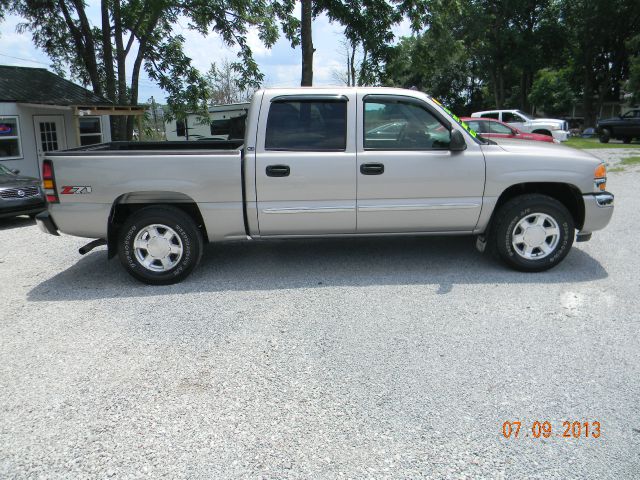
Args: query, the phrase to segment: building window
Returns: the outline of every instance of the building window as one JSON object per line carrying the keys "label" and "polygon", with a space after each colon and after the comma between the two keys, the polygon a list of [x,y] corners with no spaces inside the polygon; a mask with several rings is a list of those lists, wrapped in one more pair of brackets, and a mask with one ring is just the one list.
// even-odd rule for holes
{"label": "building window", "polygon": [[186,136],[186,124],[184,120],[177,120],[176,123],[176,134],[179,138],[180,137]]}
{"label": "building window", "polygon": [[103,142],[101,123],[101,117],[79,117],[80,141],[80,145],[84,146],[101,143]]}
{"label": "building window", "polygon": [[0,116],[0,160],[5,160],[22,158],[19,124],[18,117],[8,117]]}

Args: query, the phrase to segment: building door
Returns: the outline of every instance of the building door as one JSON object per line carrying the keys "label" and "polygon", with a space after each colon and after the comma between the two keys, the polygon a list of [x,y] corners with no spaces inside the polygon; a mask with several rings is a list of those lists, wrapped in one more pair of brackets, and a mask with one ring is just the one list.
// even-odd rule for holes
{"label": "building door", "polygon": [[33,117],[34,119],[34,128],[39,169],[46,152],[62,150],[67,148],[66,138],[66,134],[63,115],[37,115]]}

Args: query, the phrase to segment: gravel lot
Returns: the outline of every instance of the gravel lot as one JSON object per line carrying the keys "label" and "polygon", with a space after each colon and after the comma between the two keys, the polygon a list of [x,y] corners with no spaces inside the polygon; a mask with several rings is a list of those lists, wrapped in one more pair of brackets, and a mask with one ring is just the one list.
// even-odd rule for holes
{"label": "gravel lot", "polygon": [[[425,238],[298,241],[209,246],[200,268],[182,285],[150,288],[132,281],[116,261],[107,262],[104,248],[80,258],[76,250],[84,240],[41,234],[27,218],[0,222],[0,453],[0,478],[417,478],[637,478],[640,473],[640,260],[636,248],[640,211],[640,170],[611,174],[609,188],[616,194],[617,210],[611,225],[587,243],[578,244],[558,268],[538,275],[513,272],[476,252],[471,238]],[[558,437],[564,420],[600,421],[602,437],[571,439]],[[552,422],[554,434],[550,439],[533,439],[530,428],[535,420]],[[504,439],[500,431],[505,420],[522,420],[520,438]]]}

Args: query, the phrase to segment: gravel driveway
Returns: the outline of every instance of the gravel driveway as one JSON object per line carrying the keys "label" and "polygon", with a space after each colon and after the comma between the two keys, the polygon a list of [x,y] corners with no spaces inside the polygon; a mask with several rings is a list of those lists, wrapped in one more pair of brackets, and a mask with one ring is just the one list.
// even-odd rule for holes
{"label": "gravel driveway", "polygon": [[[640,258],[637,247],[640,218],[640,171],[611,174],[609,187],[616,195],[617,209],[610,227],[574,249],[558,268],[538,275],[513,272],[474,251],[472,238],[413,238],[275,242],[209,246],[200,268],[182,285],[151,288],[134,282],[101,248],[81,258],[76,250],[84,240],[43,235],[26,218],[0,223],[0,478],[428,478],[637,478],[640,473]],[[601,422],[601,438],[558,438],[564,421]],[[530,428],[535,420],[552,422],[553,436],[533,439]],[[520,437],[505,439],[500,431],[504,421],[523,421]]]}

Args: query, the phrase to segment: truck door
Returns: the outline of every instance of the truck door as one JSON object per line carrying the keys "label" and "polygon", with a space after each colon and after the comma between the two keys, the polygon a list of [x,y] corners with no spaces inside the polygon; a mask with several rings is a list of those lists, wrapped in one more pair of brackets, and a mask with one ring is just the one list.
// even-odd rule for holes
{"label": "truck door", "polygon": [[256,148],[256,189],[259,231],[261,236],[284,235],[305,235],[354,233],[356,229],[355,95],[315,94],[280,95],[267,92],[264,96],[259,118]]}
{"label": "truck door", "polygon": [[[450,127],[448,119],[425,101],[412,97],[370,94],[359,98],[358,129],[357,231],[362,233],[405,232],[472,231],[477,223],[481,209],[485,180],[485,162],[480,146],[468,137],[466,150],[455,152],[449,151]],[[387,124],[403,124],[397,135],[381,137],[374,134]]]}

